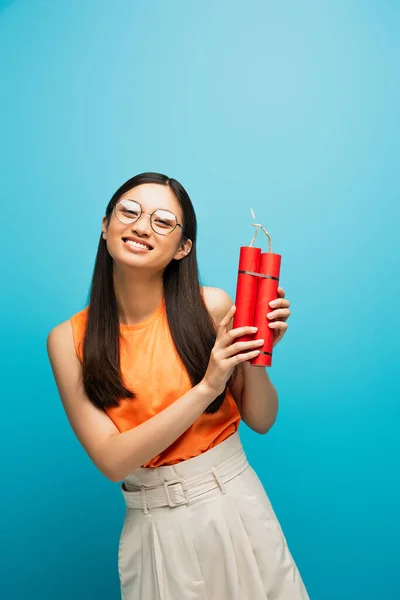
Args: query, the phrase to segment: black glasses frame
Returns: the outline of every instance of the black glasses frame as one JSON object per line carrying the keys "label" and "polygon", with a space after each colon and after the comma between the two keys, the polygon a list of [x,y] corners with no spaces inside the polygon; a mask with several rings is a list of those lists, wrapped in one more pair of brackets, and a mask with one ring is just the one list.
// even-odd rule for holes
{"label": "black glasses frame", "polygon": [[[153,214],[158,210],[166,211],[167,209],[162,208],[158,208],[153,211],[153,213],[145,213],[142,208],[141,204],[137,200],[126,199],[136,203],[140,208],[140,213],[138,217],[129,224],[135,223],[141,218],[142,214],[148,214],[150,217],[150,224],[154,232],[159,235],[170,235],[176,228],[178,225],[181,229],[183,234],[185,234],[182,224],[178,223],[178,220],[175,214],[174,216],[176,220],[176,224],[173,229],[167,233],[163,234],[155,230],[153,226],[152,219]],[[114,205],[113,210],[117,219],[123,224],[127,225],[129,223],[125,223],[118,218],[117,213],[117,206],[123,200],[118,200]],[[173,215],[172,211],[167,210]]]}

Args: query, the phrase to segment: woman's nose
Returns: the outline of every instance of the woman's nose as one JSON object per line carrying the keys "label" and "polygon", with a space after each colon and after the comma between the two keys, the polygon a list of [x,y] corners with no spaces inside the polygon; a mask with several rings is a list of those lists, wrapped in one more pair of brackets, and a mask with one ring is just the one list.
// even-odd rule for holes
{"label": "woman's nose", "polygon": [[152,228],[151,227],[151,216],[146,213],[141,213],[141,214],[138,220],[131,224],[132,230],[135,230],[139,232],[143,232],[151,233]]}

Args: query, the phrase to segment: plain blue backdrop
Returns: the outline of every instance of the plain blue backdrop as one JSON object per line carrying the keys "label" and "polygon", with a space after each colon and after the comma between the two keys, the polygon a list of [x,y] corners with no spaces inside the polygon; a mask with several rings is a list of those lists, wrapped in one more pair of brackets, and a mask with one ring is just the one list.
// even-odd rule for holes
{"label": "plain blue backdrop", "polygon": [[131,175],[151,169],[180,179],[192,198],[199,222],[199,263],[202,283],[223,288],[234,298],[240,245],[248,245],[253,234],[250,206],[272,236],[272,250],[282,255],[281,283],[292,306],[288,332],[274,351],[273,365],[268,372],[279,393],[279,418],[266,436],[258,435],[242,423],[239,429],[248,457],[267,490],[312,600],[393,600],[398,597],[399,481],[399,384],[398,380],[399,292],[399,47],[400,3],[388,0],[199,2],[183,1],[0,1],[1,109],[2,399],[1,438],[1,596],[8,600],[113,600],[118,598],[117,545],[125,507],[119,489],[95,468],[72,433],[57,392],[46,353],[46,337],[51,329],[85,306],[105,207],[114,191]]}

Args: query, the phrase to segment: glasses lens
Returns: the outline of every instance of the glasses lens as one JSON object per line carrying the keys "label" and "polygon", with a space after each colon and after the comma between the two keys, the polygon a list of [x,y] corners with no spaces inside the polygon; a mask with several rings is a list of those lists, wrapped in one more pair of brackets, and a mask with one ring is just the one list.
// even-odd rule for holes
{"label": "glasses lens", "polygon": [[[151,224],[155,232],[165,235],[173,231],[177,223],[177,218],[172,212],[158,208],[151,217]],[[115,208],[117,217],[120,222],[127,224],[135,222],[139,217],[141,213],[141,205],[135,201],[127,199],[125,199],[118,202]]]}
{"label": "glasses lens", "polygon": [[124,199],[119,201],[116,206],[116,215],[119,220],[123,223],[127,224],[132,223],[137,220],[140,215],[141,211],[140,205],[136,202],[128,199]]}
{"label": "glasses lens", "polygon": [[175,228],[177,223],[177,219],[175,215],[171,212],[163,209],[157,209],[152,216],[152,227],[156,232],[164,235],[169,233]]}

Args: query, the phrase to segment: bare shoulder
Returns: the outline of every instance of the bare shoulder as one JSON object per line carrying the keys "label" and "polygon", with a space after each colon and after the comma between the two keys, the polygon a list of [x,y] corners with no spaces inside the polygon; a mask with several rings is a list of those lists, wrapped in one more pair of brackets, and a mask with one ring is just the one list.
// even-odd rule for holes
{"label": "bare shoulder", "polygon": [[48,356],[60,397],[68,415],[74,405],[80,376],[81,366],[76,355],[73,338],[72,325],[68,319],[55,327],[48,333],[46,345]]}
{"label": "bare shoulder", "polygon": [[[206,306],[216,325],[218,327],[220,322],[232,306],[235,303],[233,301],[227,292],[220,288],[206,286],[202,286],[202,290],[204,299]],[[243,369],[242,364],[239,364],[237,370],[237,376],[231,388],[232,394],[240,412],[241,410],[241,397],[242,397],[244,381],[243,376]],[[232,320],[227,328],[228,331],[232,329]]]}
{"label": "bare shoulder", "polygon": [[48,335],[47,340],[52,339],[60,339],[67,337],[71,337],[72,339],[72,328],[70,320],[69,319],[57,325],[50,331]]}
{"label": "bare shoulder", "polygon": [[208,310],[216,323],[218,325],[234,303],[233,301],[227,292],[220,288],[208,286],[203,286],[202,289],[204,300]]}
{"label": "bare shoulder", "polygon": [[57,354],[70,350],[71,353],[75,351],[73,337],[72,325],[69,319],[55,326],[49,333],[46,342],[47,352],[50,359],[55,358]]}
{"label": "bare shoulder", "polygon": [[119,433],[117,428],[105,411],[95,406],[87,396],[83,387],[81,376],[82,372],[82,366],[76,352],[74,343],[72,325],[71,321],[67,320],[54,327],[49,333],[47,339],[47,351],[57,389],[68,419],[77,438],[95,465],[109,478],[113,480],[112,466],[107,457],[107,453],[102,450],[110,437]]}

